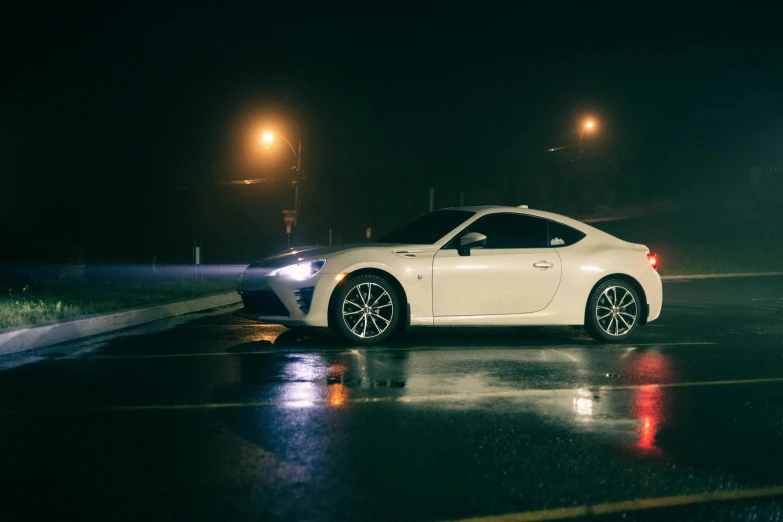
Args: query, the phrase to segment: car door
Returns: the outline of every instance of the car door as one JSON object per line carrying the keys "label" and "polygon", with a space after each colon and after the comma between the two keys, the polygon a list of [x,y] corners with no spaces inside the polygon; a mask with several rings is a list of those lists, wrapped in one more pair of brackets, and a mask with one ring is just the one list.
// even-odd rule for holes
{"label": "car door", "polygon": [[[469,225],[435,255],[433,262],[433,312],[435,317],[520,314],[537,312],[545,308],[556,294],[561,278],[562,266],[556,250],[547,246],[547,220],[519,213],[496,213],[484,216]],[[468,255],[461,254],[457,247],[461,236],[469,232],[479,232],[487,237],[485,248],[471,249]]]}

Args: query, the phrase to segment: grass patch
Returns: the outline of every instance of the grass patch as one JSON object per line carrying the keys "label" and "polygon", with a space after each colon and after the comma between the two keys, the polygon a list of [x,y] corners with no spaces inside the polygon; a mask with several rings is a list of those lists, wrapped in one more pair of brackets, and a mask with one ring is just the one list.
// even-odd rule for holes
{"label": "grass patch", "polygon": [[200,280],[184,277],[143,277],[130,280],[102,280],[56,281],[5,291],[0,297],[0,328],[34,324],[91,314],[107,312],[130,308],[144,307],[200,297],[214,293],[229,292],[235,289],[237,274],[204,278]]}

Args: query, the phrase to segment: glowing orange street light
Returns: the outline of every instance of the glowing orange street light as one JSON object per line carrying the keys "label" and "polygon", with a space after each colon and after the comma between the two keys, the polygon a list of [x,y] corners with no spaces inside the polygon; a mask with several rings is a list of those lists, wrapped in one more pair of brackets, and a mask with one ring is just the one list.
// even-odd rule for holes
{"label": "glowing orange street light", "polygon": [[276,134],[271,131],[264,131],[261,135],[261,141],[265,148],[270,148],[274,143],[277,137],[283,140],[290,149],[297,162],[295,169],[301,173],[301,138],[299,141],[298,146],[298,150],[294,146],[291,141],[281,134]]}
{"label": "glowing orange street light", "polygon": [[267,131],[261,135],[261,141],[265,148],[270,148],[273,143],[275,138],[274,133]]}

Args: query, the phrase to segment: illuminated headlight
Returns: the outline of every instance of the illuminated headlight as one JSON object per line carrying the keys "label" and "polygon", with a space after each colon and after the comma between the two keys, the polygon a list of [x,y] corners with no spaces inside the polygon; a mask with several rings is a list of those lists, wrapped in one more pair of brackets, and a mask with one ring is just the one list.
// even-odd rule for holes
{"label": "illuminated headlight", "polygon": [[275,270],[270,273],[270,276],[287,276],[299,281],[305,280],[311,277],[320,271],[325,264],[325,260],[318,260],[316,261],[305,262],[286,266]]}

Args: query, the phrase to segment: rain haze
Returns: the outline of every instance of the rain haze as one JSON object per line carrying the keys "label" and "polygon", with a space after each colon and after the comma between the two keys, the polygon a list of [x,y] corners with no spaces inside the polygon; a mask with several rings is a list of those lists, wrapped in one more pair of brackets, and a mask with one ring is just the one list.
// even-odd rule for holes
{"label": "rain haze", "polygon": [[0,42],[4,51],[0,110],[0,520],[495,520],[782,520],[783,286],[783,47],[779,8],[560,5],[521,7],[449,4],[325,5],[301,8],[258,3],[230,8],[154,8],[141,5],[83,8],[18,7],[3,18]]}

